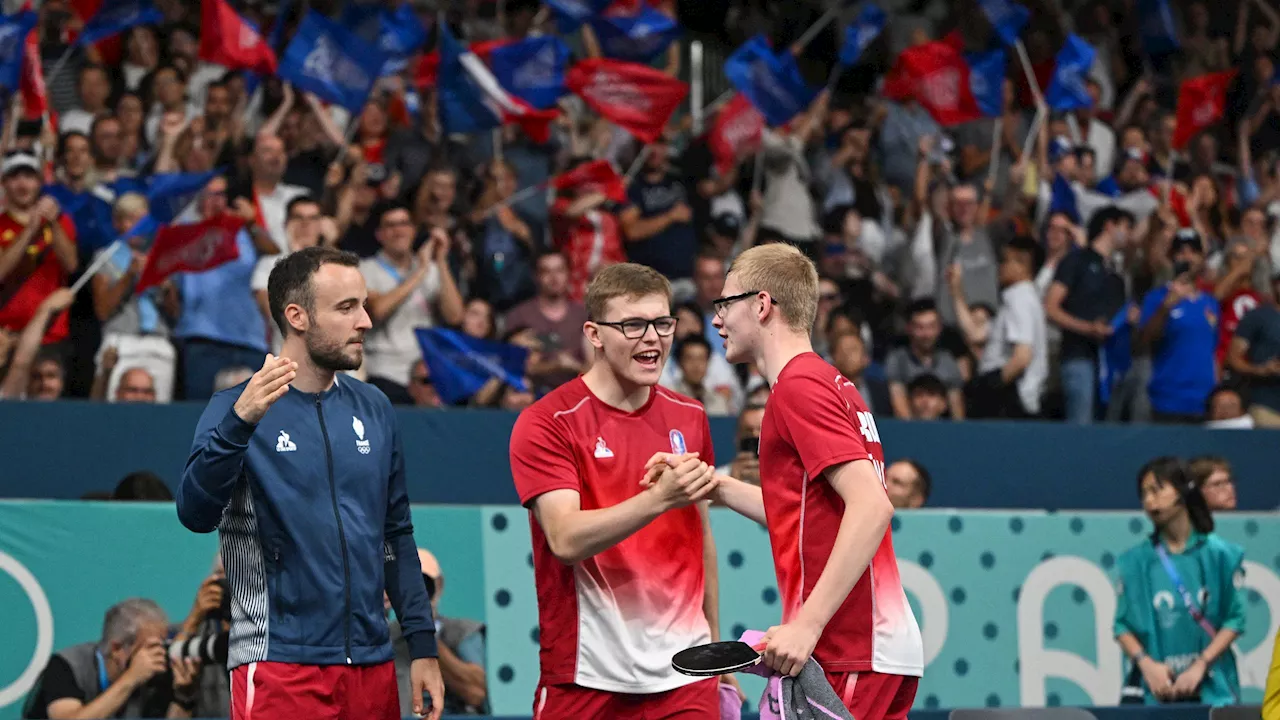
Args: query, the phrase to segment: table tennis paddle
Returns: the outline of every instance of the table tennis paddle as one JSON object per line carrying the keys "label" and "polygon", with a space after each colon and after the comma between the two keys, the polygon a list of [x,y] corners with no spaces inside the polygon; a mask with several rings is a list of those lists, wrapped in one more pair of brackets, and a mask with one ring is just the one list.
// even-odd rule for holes
{"label": "table tennis paddle", "polygon": [[685,675],[701,677],[714,676],[732,673],[758,664],[761,660],[761,655],[749,645],[740,641],[725,641],[700,645],[680,651],[673,656],[672,665],[675,670]]}

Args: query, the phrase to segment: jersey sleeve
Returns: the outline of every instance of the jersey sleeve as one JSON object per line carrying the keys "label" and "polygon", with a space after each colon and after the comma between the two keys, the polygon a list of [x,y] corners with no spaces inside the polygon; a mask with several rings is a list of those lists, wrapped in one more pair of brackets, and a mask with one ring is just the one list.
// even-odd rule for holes
{"label": "jersey sleeve", "polygon": [[525,411],[519,416],[512,432],[509,456],[511,470],[516,490],[522,505],[528,506],[539,496],[553,490],[564,489],[580,491],[580,479],[577,465],[569,440],[550,418],[541,413]]}
{"label": "jersey sleeve", "polygon": [[1066,287],[1069,292],[1073,289],[1077,281],[1079,275],[1079,271],[1083,264],[1080,260],[1079,253],[1071,252],[1060,261],[1054,273],[1053,282],[1061,283]]}
{"label": "jersey sleeve", "polygon": [[1143,327],[1149,322],[1159,309],[1161,305],[1164,301],[1168,291],[1166,287],[1159,287],[1150,291],[1143,299],[1139,323],[1139,327]]}
{"label": "jersey sleeve", "polygon": [[860,459],[868,459],[869,455],[862,433],[850,415],[849,406],[835,382],[835,378],[827,380],[811,375],[800,375],[786,381],[786,387],[780,387],[770,400],[770,409],[777,409],[779,420],[783,423],[810,478],[817,478],[828,468],[839,463]]}

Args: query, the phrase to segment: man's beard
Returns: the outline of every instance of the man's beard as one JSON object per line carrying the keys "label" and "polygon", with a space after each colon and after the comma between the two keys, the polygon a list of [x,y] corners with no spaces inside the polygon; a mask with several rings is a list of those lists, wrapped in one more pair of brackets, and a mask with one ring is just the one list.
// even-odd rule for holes
{"label": "man's beard", "polygon": [[313,334],[307,334],[306,345],[309,357],[316,366],[325,370],[336,372],[355,370],[361,366],[363,357],[362,348],[355,352],[355,356],[348,355],[349,343],[318,342]]}

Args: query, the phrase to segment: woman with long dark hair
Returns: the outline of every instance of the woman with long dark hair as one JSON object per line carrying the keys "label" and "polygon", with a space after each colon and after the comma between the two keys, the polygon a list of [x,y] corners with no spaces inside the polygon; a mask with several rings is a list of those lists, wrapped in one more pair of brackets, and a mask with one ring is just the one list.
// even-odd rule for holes
{"label": "woman with long dark hair", "polygon": [[1243,549],[1214,534],[1214,521],[1200,488],[1179,458],[1161,457],[1148,462],[1138,473],[1137,484],[1143,507],[1155,527],[1149,538],[1120,556],[1115,632],[1120,646],[1131,663],[1125,700],[1149,704],[1195,702],[1217,706],[1237,703],[1241,685],[1231,646],[1244,630],[1245,616],[1237,584],[1242,577]]}

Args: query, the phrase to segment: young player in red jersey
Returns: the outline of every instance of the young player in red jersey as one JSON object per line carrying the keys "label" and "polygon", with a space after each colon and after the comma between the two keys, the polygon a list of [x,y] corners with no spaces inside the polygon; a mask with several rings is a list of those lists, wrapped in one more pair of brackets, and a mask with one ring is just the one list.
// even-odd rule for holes
{"label": "young player in red jersey", "polygon": [[[656,385],[671,348],[676,322],[671,315],[669,282],[652,268],[624,263],[603,268],[587,289],[585,334],[594,349],[594,363],[583,376],[565,384],[522,412],[511,434],[510,463],[520,502],[529,508],[539,612],[541,679],[534,698],[534,720],[569,718],[719,719],[718,681],[689,678],[673,671],[670,658],[680,650],[717,639],[717,590],[714,549],[705,508],[697,503],[715,490],[714,459],[707,415],[697,402]],[[659,452],[672,460],[656,481],[644,487],[639,484],[647,461]]]}
{"label": "young player in red jersey", "polygon": [[923,652],[919,629],[901,584],[889,529],[893,510],[884,486],[884,456],[874,420],[853,383],[813,352],[810,339],[818,298],[818,278],[814,264],[793,246],[769,243],[743,252],[732,265],[712,322],[725,340],[726,358],[733,363],[754,361],[771,386],[760,439],[760,488],[718,475],[717,499],[740,513],[767,525],[783,604],[783,624],[769,629],[763,641],[764,663],[778,672],[797,675],[811,655],[820,663],[834,689],[857,720],[905,720],[923,670]]}

